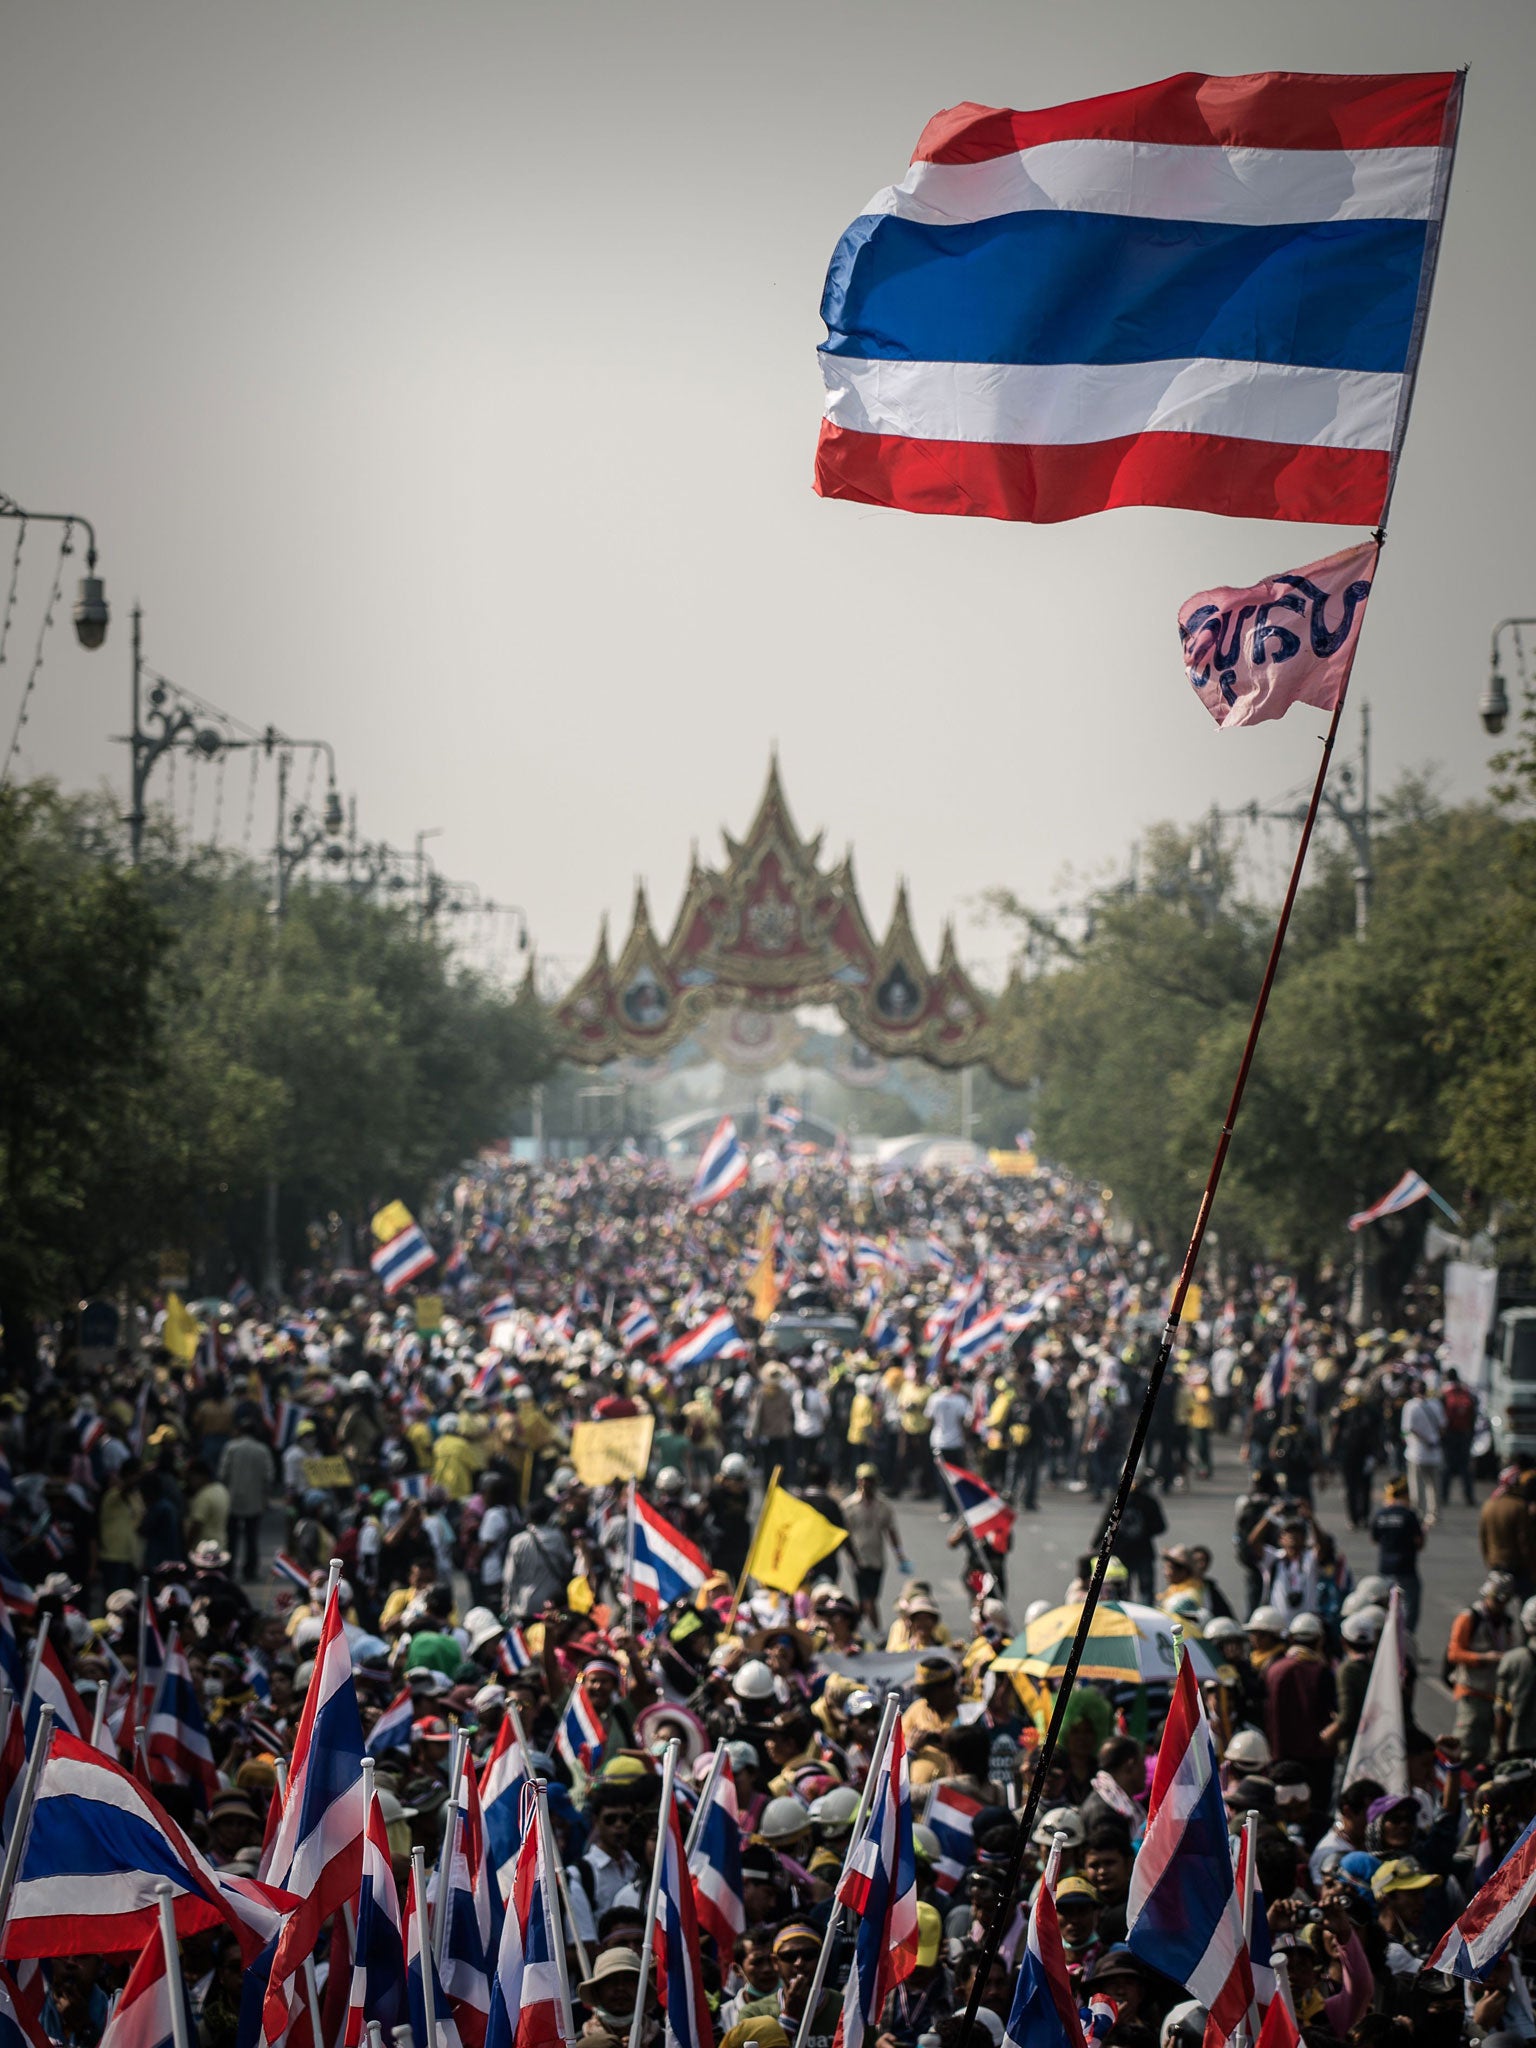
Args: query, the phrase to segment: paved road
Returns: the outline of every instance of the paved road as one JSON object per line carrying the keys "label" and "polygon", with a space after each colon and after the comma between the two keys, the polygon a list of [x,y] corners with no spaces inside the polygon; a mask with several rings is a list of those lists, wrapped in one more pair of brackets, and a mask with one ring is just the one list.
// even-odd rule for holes
{"label": "paved road", "polygon": [[[1416,1698],[1420,1720],[1434,1733],[1449,1730],[1453,1704],[1437,1676],[1452,1617],[1475,1593],[1483,1573],[1476,1535],[1476,1510],[1453,1503],[1430,1533],[1421,1565],[1424,1595],[1419,1632],[1421,1675]],[[1103,1508],[1088,1496],[1041,1484],[1039,1513],[1021,1517],[1009,1562],[1009,1609],[1016,1623],[1033,1598],[1059,1599],[1074,1576],[1076,1559],[1088,1549]],[[1211,1548],[1214,1574],[1236,1611],[1243,1606],[1243,1580],[1232,1551],[1232,1505],[1246,1483],[1246,1468],[1236,1454],[1236,1437],[1217,1442],[1214,1480],[1190,1482],[1189,1488],[1162,1499],[1170,1530],[1164,1541],[1199,1542]],[[933,1503],[898,1502],[898,1519],[916,1574],[932,1582],[947,1625],[963,1625],[968,1602],[956,1572],[957,1553],[945,1547],[950,1522]],[[1364,1533],[1349,1530],[1340,1487],[1334,1482],[1319,1489],[1315,1506],[1319,1522],[1336,1536],[1357,1578],[1375,1569],[1375,1547]],[[899,1588],[890,1574],[884,1591],[887,1611]]]}

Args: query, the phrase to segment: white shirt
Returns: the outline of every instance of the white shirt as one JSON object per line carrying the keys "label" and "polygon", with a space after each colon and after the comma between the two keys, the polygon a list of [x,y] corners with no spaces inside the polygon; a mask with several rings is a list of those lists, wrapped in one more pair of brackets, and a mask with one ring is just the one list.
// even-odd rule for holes
{"label": "white shirt", "polygon": [[1413,1397],[1406,1402],[1402,1411],[1401,1426],[1407,1463],[1438,1467],[1443,1461],[1442,1443],[1443,1412],[1438,1401],[1429,1397]]}
{"label": "white shirt", "polygon": [[965,1440],[964,1425],[970,1414],[970,1404],[966,1397],[957,1391],[942,1390],[930,1396],[923,1411],[932,1425],[930,1442],[935,1452],[951,1452],[963,1449]]}

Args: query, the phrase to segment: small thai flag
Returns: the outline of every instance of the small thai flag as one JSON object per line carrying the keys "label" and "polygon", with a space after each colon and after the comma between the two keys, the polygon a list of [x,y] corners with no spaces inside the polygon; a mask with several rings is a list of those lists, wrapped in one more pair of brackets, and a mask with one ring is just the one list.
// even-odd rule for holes
{"label": "small thai flag", "polygon": [[853,1252],[855,1270],[860,1273],[882,1273],[887,1267],[887,1258],[884,1249],[869,1237],[859,1237],[855,1242]]}
{"label": "small thai flag", "polygon": [[556,1744],[558,1752],[572,1768],[590,1776],[601,1758],[605,1742],[605,1733],[601,1722],[579,1682],[574,1686],[557,1731]]}
{"label": "small thai flag", "polygon": [[1524,1830],[1493,1874],[1476,1893],[1429,1958],[1425,1968],[1449,1972],[1464,1980],[1482,1979],[1505,1952],[1536,1898],[1536,1820]]}
{"label": "small thai flag", "polygon": [[624,1348],[632,1350],[652,1341],[659,1335],[660,1325],[648,1302],[637,1296],[619,1325],[619,1335]]}
{"label": "small thai flag", "polygon": [[392,1871],[391,1855],[378,1795],[375,1790],[367,1814],[363,1842],[362,1875],[357,1905],[355,1954],[340,2048],[361,2048],[368,2021],[378,2020],[388,2038],[405,2017],[407,2004],[398,1895]]}
{"label": "small thai flag", "polygon": [[306,1419],[307,1411],[302,1405],[285,1398],[279,1398],[276,1404],[274,1423],[274,1435],[277,1448],[281,1451],[290,1447],[295,1441],[300,1423]]}
{"label": "small thai flag", "polygon": [[1054,1897],[1058,1853],[1053,1849],[1030,1915],[1025,1949],[1005,2030],[1003,2048],[1083,2048],[1084,2038],[1076,1999],[1071,1989]]}
{"label": "small thai flag", "polygon": [[532,1775],[510,1714],[505,1715],[485,1765],[481,1793],[488,1857],[503,1895],[510,1889],[511,1870],[522,1835],[522,1794]]}
{"label": "small thai flag", "polygon": [[79,1437],[79,1448],[83,1454],[89,1455],[108,1437],[109,1431],[106,1422],[98,1415],[91,1415],[81,1423]]}
{"label": "small thai flag", "polygon": [[478,1311],[480,1323],[487,1325],[512,1317],[517,1312],[517,1304],[515,1296],[508,1292],[502,1292]]}
{"label": "small thai flag", "polygon": [[633,1497],[632,1568],[626,1584],[634,1600],[653,1623],[673,1601],[693,1595],[710,1576],[707,1561],[695,1545],[642,1498]]}
{"label": "small thai flag", "polygon": [[576,2038],[569,1997],[556,1956],[556,1945],[563,1943],[554,1872],[547,1866],[544,1831],[531,1810],[536,1794],[530,1789],[524,1797],[528,1810],[521,1827],[521,1843],[513,1864],[507,1906],[491,1978],[485,2048],[561,2048]]}
{"label": "small thai flag", "polygon": [[289,1585],[305,1595],[309,1594],[312,1576],[287,1554],[280,1551],[274,1554],[270,1567],[271,1576]]}
{"label": "small thai flag", "polygon": [[930,1232],[925,1241],[925,1246],[930,1263],[941,1273],[953,1273],[957,1263],[956,1256],[949,1248],[942,1238]]}
{"label": "small thai flag", "polygon": [[510,1678],[533,1667],[533,1659],[520,1626],[514,1624],[506,1629],[497,1651],[497,1666],[502,1675]]}
{"label": "small thai flag", "polygon": [[366,1738],[365,1751],[376,1758],[394,1750],[410,1751],[414,1719],[412,1695],[407,1687],[399,1693],[381,1713]]}
{"label": "small thai flag", "polygon": [[942,1856],[934,1872],[934,1888],[946,1896],[956,1891],[974,1857],[973,1823],[977,1814],[985,1810],[982,1802],[962,1793],[940,1780],[934,1785],[926,1820],[940,1841]]}
{"label": "small thai flag", "polygon": [[1390,1191],[1369,1207],[1350,1216],[1347,1226],[1353,1233],[1382,1218],[1400,1213],[1431,1196],[1433,1192],[1427,1180],[1415,1171],[1410,1170],[1405,1172]]}
{"label": "small thai flag", "polygon": [[952,1489],[967,1528],[973,1537],[1000,1553],[1007,1549],[1015,1519],[1015,1513],[992,1488],[966,1469],[941,1459],[938,1463],[941,1471]]}
{"label": "small thai flag", "polygon": [[230,1289],[228,1298],[230,1305],[238,1311],[244,1310],[256,1300],[255,1290],[243,1276],[238,1276]]}
{"label": "small thai flag", "polygon": [[207,1812],[220,1787],[196,1685],[184,1652],[174,1631],[167,1645],[159,1692],[149,1719],[147,1732],[150,1774],[154,1782],[191,1787],[203,1812]]}
{"label": "small thai flag", "polygon": [[387,1296],[392,1296],[436,1263],[436,1255],[418,1224],[413,1223],[387,1243],[376,1248],[371,1255],[370,1263]]}
{"label": "small thai flag", "polygon": [[741,1860],[741,1835],[739,1803],[729,1758],[724,1756],[699,1828],[689,1865],[699,1928],[714,1938],[718,1955],[732,1954],[735,1940],[745,1929]]}
{"label": "small thai flag", "polygon": [[883,1304],[878,1303],[872,1306],[866,1319],[863,1332],[866,1343],[874,1351],[896,1350],[901,1345],[903,1333],[895,1318]]}
{"label": "small thai flag", "polygon": [[707,1208],[726,1198],[745,1184],[749,1175],[749,1163],[746,1154],[739,1144],[734,1120],[726,1116],[720,1122],[700,1160],[689,1198],[695,1210]]}
{"label": "small thai flag", "polygon": [[803,1113],[795,1104],[781,1103],[778,1107],[769,1111],[764,1118],[764,1129],[791,1138],[803,1120]]}
{"label": "small thai flag", "polygon": [[678,1339],[661,1355],[660,1364],[675,1372],[716,1359],[734,1359],[746,1356],[748,1349],[738,1334],[731,1312],[723,1307],[704,1322]]}
{"label": "small thai flag", "polygon": [[577,1281],[573,1294],[573,1307],[578,1314],[590,1314],[598,1311],[600,1305],[596,1292],[585,1278]]}

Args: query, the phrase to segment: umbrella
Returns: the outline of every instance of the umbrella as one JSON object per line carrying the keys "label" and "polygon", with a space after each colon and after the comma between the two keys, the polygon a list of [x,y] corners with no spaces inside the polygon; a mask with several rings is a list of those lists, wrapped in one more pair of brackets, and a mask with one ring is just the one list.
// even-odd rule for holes
{"label": "umbrella", "polygon": [[[1134,1603],[1099,1600],[1077,1674],[1084,1679],[1128,1683],[1159,1681],[1172,1683],[1176,1670],[1172,1618],[1159,1610]],[[1082,1601],[1051,1609],[1028,1626],[1024,1633],[1008,1644],[993,1666],[1001,1673],[1017,1669],[1037,1679],[1059,1680],[1065,1669],[1082,1612]],[[1186,1633],[1185,1647],[1200,1681],[1216,1676],[1204,1645]]]}

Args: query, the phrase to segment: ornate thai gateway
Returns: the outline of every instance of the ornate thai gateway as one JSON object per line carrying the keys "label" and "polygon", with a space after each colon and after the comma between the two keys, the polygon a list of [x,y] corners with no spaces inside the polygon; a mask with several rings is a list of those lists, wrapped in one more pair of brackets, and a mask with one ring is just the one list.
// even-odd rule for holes
{"label": "ornate thai gateway", "polygon": [[993,1023],[988,1003],[958,962],[951,927],[946,922],[936,968],[929,968],[914,936],[904,882],[885,936],[876,940],[860,903],[850,855],[832,867],[821,864],[822,835],[803,840],[791,817],[774,760],[754,821],[742,842],[723,834],[728,859],[720,869],[702,865],[695,852],[680,911],[665,942],[655,934],[644,885],[637,889],[629,933],[615,960],[605,922],[591,964],[552,1012],[551,1026],[562,1056],[594,1067],[621,1058],[651,1059],[669,1052],[720,1009],[781,1013],[802,1004],[834,1004],[850,1032],[872,1051],[887,1057],[916,1056],[944,1069],[993,1060]]}

